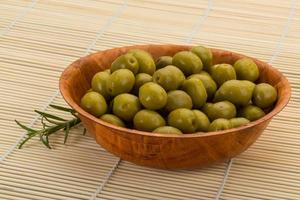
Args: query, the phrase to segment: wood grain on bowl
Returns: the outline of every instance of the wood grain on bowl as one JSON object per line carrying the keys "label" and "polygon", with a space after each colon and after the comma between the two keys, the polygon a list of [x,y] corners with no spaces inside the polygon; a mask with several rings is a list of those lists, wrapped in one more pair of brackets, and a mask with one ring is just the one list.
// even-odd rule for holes
{"label": "wood grain on bowl", "polygon": [[[217,132],[198,133],[179,135],[170,135],[156,134],[118,127],[100,120],[83,110],[79,105],[81,98],[90,87],[90,83],[93,76],[96,72],[110,68],[111,63],[120,55],[134,48],[144,49],[153,55],[154,59],[164,55],[173,55],[179,51],[185,50],[189,50],[192,46],[176,45],[138,45],[118,48],[102,51],[89,55],[78,60],[65,69],[60,78],[60,90],[67,103],[78,112],[81,119],[84,125],[94,136],[96,140],[101,146],[122,159],[130,161],[139,165],[167,169],[183,169],[198,168],[227,160],[239,154],[244,151],[257,140],[267,126],[273,116],[280,112],[288,102],[291,94],[290,86],[286,78],[277,70],[268,64],[253,58],[260,70],[260,78],[258,82],[266,82],[276,87],[278,94],[278,99],[274,109],[265,116],[258,120],[241,127]],[[214,63],[228,63],[232,64],[237,60],[246,56],[232,52],[216,49],[211,49],[213,53]]]}

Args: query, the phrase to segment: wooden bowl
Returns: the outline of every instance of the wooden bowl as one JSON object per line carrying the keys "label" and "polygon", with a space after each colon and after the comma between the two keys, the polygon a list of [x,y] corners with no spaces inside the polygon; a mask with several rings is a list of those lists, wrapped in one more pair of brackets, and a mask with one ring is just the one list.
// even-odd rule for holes
{"label": "wooden bowl", "polygon": [[[108,151],[123,159],[137,164],[156,168],[171,169],[183,169],[198,168],[227,160],[239,154],[244,151],[257,140],[274,115],[280,112],[288,103],[291,93],[290,86],[287,79],[278,71],[265,62],[252,58],[258,65],[260,72],[260,78],[259,82],[266,82],[274,86],[278,92],[278,100],[273,110],[260,119],[241,127],[227,130],[214,132],[186,134],[178,136],[149,133],[115,126],[105,122],[95,117],[83,110],[80,106],[80,99],[91,86],[90,83],[92,78],[95,73],[109,68],[114,59],[131,49],[136,48],[142,49],[151,53],[155,59],[164,55],[174,55],[177,51],[189,50],[192,46],[176,45],[140,45],[112,49],[98,52],[79,59],[66,68],[62,74],[60,80],[60,90],[62,95],[68,104],[79,113],[80,118],[89,132],[92,133],[98,143]],[[218,49],[211,49],[213,53],[214,63],[228,63],[232,64],[237,60],[245,56],[240,54]]]}

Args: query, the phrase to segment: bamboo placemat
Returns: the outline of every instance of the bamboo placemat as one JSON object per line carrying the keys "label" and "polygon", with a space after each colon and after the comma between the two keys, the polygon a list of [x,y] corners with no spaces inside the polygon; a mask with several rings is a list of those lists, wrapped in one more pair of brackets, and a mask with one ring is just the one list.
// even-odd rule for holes
{"label": "bamboo placemat", "polygon": [[[227,0],[187,0],[183,1],[163,0],[108,0],[50,0],[1,0],[0,5],[0,181],[0,199],[166,199],[281,199],[300,200],[300,107],[299,67],[300,55],[300,25],[299,2],[275,0]],[[99,147],[91,137],[81,135],[82,125],[71,131],[68,143],[63,145],[63,134],[52,137],[53,150],[48,150],[36,140],[29,143],[20,151],[16,148],[25,133],[14,123],[14,119],[34,127],[38,125],[34,109],[53,111],[47,107],[50,103],[65,105],[58,91],[58,79],[61,72],[68,64],[82,56],[99,50],[126,45],[149,43],[203,44],[210,47],[223,48],[249,55],[271,63],[287,76],[292,86],[292,97],[288,106],[277,116],[272,121],[261,137],[250,149],[229,162],[198,170],[167,171],[141,167],[121,160]]]}

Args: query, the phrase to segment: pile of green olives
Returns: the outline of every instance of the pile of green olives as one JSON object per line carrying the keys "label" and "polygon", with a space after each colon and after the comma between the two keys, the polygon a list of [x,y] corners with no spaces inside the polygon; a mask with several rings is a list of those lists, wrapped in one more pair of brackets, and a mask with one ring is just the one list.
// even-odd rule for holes
{"label": "pile of green olives", "polygon": [[94,75],[91,82],[91,87],[81,99],[81,105],[87,112],[104,121],[117,126],[131,128],[143,131],[167,134],[177,134],[200,132],[216,131],[239,127],[264,116],[266,112],[271,109],[277,99],[277,91],[273,86],[267,83],[259,83],[259,70],[255,62],[249,58],[241,58],[232,64],[226,63],[213,64],[213,55],[210,49],[202,46],[196,46],[187,51],[181,51],[172,56],[161,56],[155,61],[151,54],[143,50],[133,49],[115,59],[108,70],[99,72]]}

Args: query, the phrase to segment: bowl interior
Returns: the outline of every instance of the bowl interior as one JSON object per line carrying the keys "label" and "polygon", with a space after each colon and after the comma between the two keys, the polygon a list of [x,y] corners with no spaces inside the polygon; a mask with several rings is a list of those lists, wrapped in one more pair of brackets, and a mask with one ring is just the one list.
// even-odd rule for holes
{"label": "bowl interior", "polygon": [[[91,86],[91,80],[95,73],[110,68],[111,63],[119,56],[134,48],[142,49],[148,51],[156,59],[161,56],[166,55],[172,56],[179,51],[185,50],[189,50],[192,46],[176,45],[141,45],[137,46],[133,46],[117,48],[99,52],[82,58],[71,64],[62,74],[60,81],[60,89],[63,96],[69,105],[81,114],[90,115],[80,108],[80,99]],[[251,58],[255,61],[259,68],[260,74],[260,79],[256,82],[265,82],[271,84],[277,89],[278,95],[278,99],[275,106],[271,112],[270,112],[264,117],[256,121],[256,123],[266,120],[270,118],[282,110],[285,105],[287,104],[290,97],[290,87],[286,78],[277,70],[268,64],[253,58]],[[236,53],[228,51],[216,49],[211,49],[213,54],[213,64],[225,63],[234,64],[235,61],[246,56]],[[98,124],[99,120],[97,120]]]}

